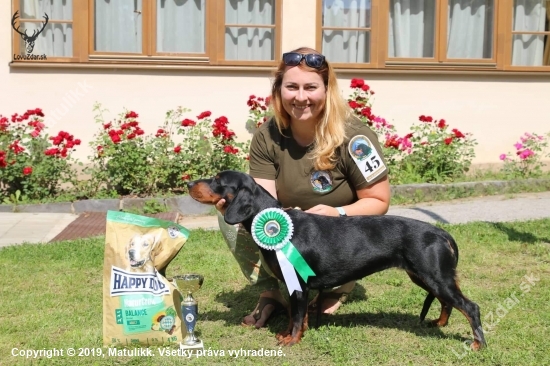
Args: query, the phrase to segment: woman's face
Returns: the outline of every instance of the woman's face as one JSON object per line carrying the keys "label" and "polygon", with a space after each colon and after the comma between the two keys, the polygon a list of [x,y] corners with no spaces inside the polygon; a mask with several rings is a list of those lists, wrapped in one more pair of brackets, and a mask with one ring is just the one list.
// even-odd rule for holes
{"label": "woman's face", "polygon": [[318,73],[303,70],[298,67],[290,67],[284,74],[281,89],[281,98],[283,107],[291,118],[291,123],[308,122],[313,121],[317,122],[317,120],[324,108],[326,97],[326,89],[322,78]]}

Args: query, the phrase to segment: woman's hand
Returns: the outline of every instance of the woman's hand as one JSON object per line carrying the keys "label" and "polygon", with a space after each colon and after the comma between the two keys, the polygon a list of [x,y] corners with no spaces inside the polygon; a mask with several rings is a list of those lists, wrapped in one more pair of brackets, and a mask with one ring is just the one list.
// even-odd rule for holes
{"label": "woman's hand", "polygon": [[313,207],[305,211],[307,213],[318,214],[316,215],[333,216],[337,217],[339,216],[339,212],[333,207],[325,205],[320,204]]}
{"label": "woman's hand", "polygon": [[223,215],[225,214],[225,208],[223,207],[226,201],[222,198],[215,204],[215,208]]}

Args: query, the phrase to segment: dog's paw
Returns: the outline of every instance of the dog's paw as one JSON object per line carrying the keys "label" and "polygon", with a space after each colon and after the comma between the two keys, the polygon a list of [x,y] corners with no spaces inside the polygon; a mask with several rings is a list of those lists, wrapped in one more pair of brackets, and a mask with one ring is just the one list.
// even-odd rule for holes
{"label": "dog's paw", "polygon": [[282,342],[285,338],[290,336],[290,332],[289,331],[286,331],[276,334],[276,338],[278,342]]}
{"label": "dog's paw", "polygon": [[438,319],[436,319],[429,322],[428,323],[428,327],[434,328],[445,327],[448,323],[449,322]]}
{"label": "dog's paw", "polygon": [[278,345],[285,346],[291,346],[296,344],[300,342],[300,339],[297,337],[293,337],[290,334],[285,337],[280,339],[279,340]]}

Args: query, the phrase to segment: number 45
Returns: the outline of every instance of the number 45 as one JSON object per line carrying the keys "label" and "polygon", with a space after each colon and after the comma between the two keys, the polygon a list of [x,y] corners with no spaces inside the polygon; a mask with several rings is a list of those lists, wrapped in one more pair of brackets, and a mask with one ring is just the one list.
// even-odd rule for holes
{"label": "number 45", "polygon": [[[365,166],[365,172],[368,172],[372,173],[373,172],[380,167],[381,163],[378,156],[374,155],[375,156],[371,156],[369,160],[366,161]],[[373,165],[370,164],[372,163]],[[370,163],[369,161],[370,159]],[[374,164],[374,168],[373,166]]]}

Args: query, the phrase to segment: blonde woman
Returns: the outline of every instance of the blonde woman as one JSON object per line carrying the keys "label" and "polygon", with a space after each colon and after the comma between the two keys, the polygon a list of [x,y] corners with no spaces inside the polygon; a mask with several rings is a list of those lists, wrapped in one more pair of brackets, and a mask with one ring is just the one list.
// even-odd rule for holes
{"label": "blonde woman", "polygon": [[[303,47],[284,54],[275,74],[271,95],[271,106],[275,115],[260,127],[253,137],[250,149],[250,175],[285,207],[298,207],[312,214],[332,216],[347,215],[381,215],[387,212],[390,199],[390,187],[387,176],[387,170],[377,137],[371,130],[355,117],[340,92],[334,71],[324,56],[312,49]],[[278,281],[262,268],[259,250],[249,234],[243,229],[236,229],[227,225],[220,216],[220,227],[245,276],[260,290],[260,299],[254,311],[243,319],[243,324],[259,328],[265,325],[271,315],[283,311],[286,307],[286,301],[280,290]],[[321,310],[328,314],[334,313],[347,298],[356,282],[350,282],[325,294]],[[221,199],[215,207],[223,214],[225,200]],[[315,237],[313,232],[311,237],[322,245],[322,237]],[[335,271],[345,271],[345,268],[334,268]],[[315,300],[310,303],[310,309],[314,308]]]}

